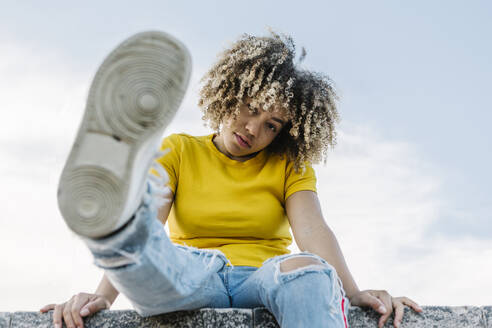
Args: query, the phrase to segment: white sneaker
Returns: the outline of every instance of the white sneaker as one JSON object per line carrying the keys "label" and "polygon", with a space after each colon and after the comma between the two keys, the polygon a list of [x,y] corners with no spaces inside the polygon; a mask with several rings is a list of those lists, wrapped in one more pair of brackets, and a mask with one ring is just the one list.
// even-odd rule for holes
{"label": "white sneaker", "polygon": [[152,31],[137,34],[126,40],[110,53],[96,73],[89,92],[85,113],[74,143],[63,170],[58,187],[58,203],[61,213],[70,229],[80,235],[92,238],[103,237],[118,229],[126,223],[140,205],[144,190],[146,179],[154,154],[158,150],[163,131],[173,118],[186,91],[191,71],[191,55],[182,43],[166,33]]}

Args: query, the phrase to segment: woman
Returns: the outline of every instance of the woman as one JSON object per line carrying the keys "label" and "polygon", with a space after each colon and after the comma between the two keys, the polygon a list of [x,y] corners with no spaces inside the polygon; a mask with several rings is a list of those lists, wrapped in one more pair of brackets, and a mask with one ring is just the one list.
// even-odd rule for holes
{"label": "woman", "polygon": [[[207,136],[171,135],[162,141],[161,152],[153,163],[149,183],[144,178],[152,155],[153,143],[178,107],[189,76],[189,57],[185,47],[178,41],[163,33],[151,32],[136,35],[119,46],[102,65],[95,77],[89,96],[87,111],[61,178],[59,192],[60,209],[69,227],[81,236],[94,256],[95,263],[106,272],[95,294],[80,293],[64,303],[46,305],[41,312],[54,309],[53,324],[60,326],[63,318],[68,327],[84,326],[81,318],[110,307],[120,292],[127,296],[139,314],[144,316],[203,307],[268,307],[282,327],[347,327],[347,304],[371,307],[382,315],[378,326],[383,326],[394,310],[394,324],[397,328],[402,320],[404,304],[422,312],[416,303],[405,297],[393,297],[385,291],[372,290],[360,291],[350,273],[335,237],[323,218],[316,192],[316,178],[311,165],[325,159],[328,147],[335,145],[336,96],[328,78],[299,68],[294,63],[295,52],[292,40],[272,33],[271,37],[243,36],[219,56],[218,61],[204,77],[199,104],[215,133]],[[289,254],[287,247],[292,241],[290,227],[302,254]],[[169,222],[170,238],[165,234],[162,223]]]}

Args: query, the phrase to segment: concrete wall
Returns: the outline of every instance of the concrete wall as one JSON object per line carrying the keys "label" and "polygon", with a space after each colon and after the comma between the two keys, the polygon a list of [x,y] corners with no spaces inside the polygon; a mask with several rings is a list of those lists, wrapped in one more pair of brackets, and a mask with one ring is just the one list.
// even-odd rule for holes
{"label": "concrete wall", "polygon": [[[102,311],[85,320],[85,328],[103,328],[118,327],[122,328],[139,327],[149,328],[154,327],[168,328],[189,327],[203,328],[218,327],[242,327],[249,328],[253,327],[272,328],[278,327],[272,315],[264,309],[202,309],[194,311],[176,312],[142,319],[135,311],[128,310],[122,311]],[[407,308],[401,328],[431,327],[450,327],[469,328],[473,327],[492,328],[492,306],[480,307],[447,307],[429,306],[424,308],[423,314],[417,314]],[[45,314],[37,312],[16,312],[12,313],[0,312],[0,328],[41,327],[52,327],[52,311]],[[353,307],[349,311],[349,325],[353,328],[377,327],[378,316],[374,311]],[[392,327],[392,321],[390,320],[384,327]]]}

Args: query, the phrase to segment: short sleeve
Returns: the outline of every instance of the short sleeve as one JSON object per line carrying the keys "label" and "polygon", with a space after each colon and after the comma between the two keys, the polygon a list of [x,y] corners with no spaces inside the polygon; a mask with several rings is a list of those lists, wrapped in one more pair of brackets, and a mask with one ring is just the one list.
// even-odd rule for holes
{"label": "short sleeve", "polygon": [[316,192],[316,179],[315,172],[311,165],[306,163],[305,170],[301,170],[297,173],[294,168],[293,162],[289,162],[286,169],[285,188],[284,192],[285,196],[284,201],[290,196],[294,193],[298,191],[305,190]]}
{"label": "short sleeve", "polygon": [[[169,178],[168,186],[172,191],[174,195],[175,193],[179,178],[179,171],[181,156],[181,144],[180,139],[178,134],[173,134],[163,139],[160,149],[162,151],[168,152],[161,157],[157,158],[155,161],[159,164],[165,169],[168,174]],[[151,173],[158,176],[158,173],[153,169],[151,169]]]}

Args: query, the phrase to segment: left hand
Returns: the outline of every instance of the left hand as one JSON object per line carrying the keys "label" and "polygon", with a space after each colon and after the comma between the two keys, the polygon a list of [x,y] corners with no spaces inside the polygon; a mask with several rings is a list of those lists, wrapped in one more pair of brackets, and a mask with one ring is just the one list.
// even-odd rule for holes
{"label": "left hand", "polygon": [[415,311],[419,313],[423,311],[419,305],[407,297],[392,297],[387,291],[381,290],[365,290],[350,296],[350,304],[355,306],[366,307],[370,307],[382,315],[377,327],[382,328],[394,310],[394,327],[399,328],[403,317],[404,309],[404,305],[407,305]]}

